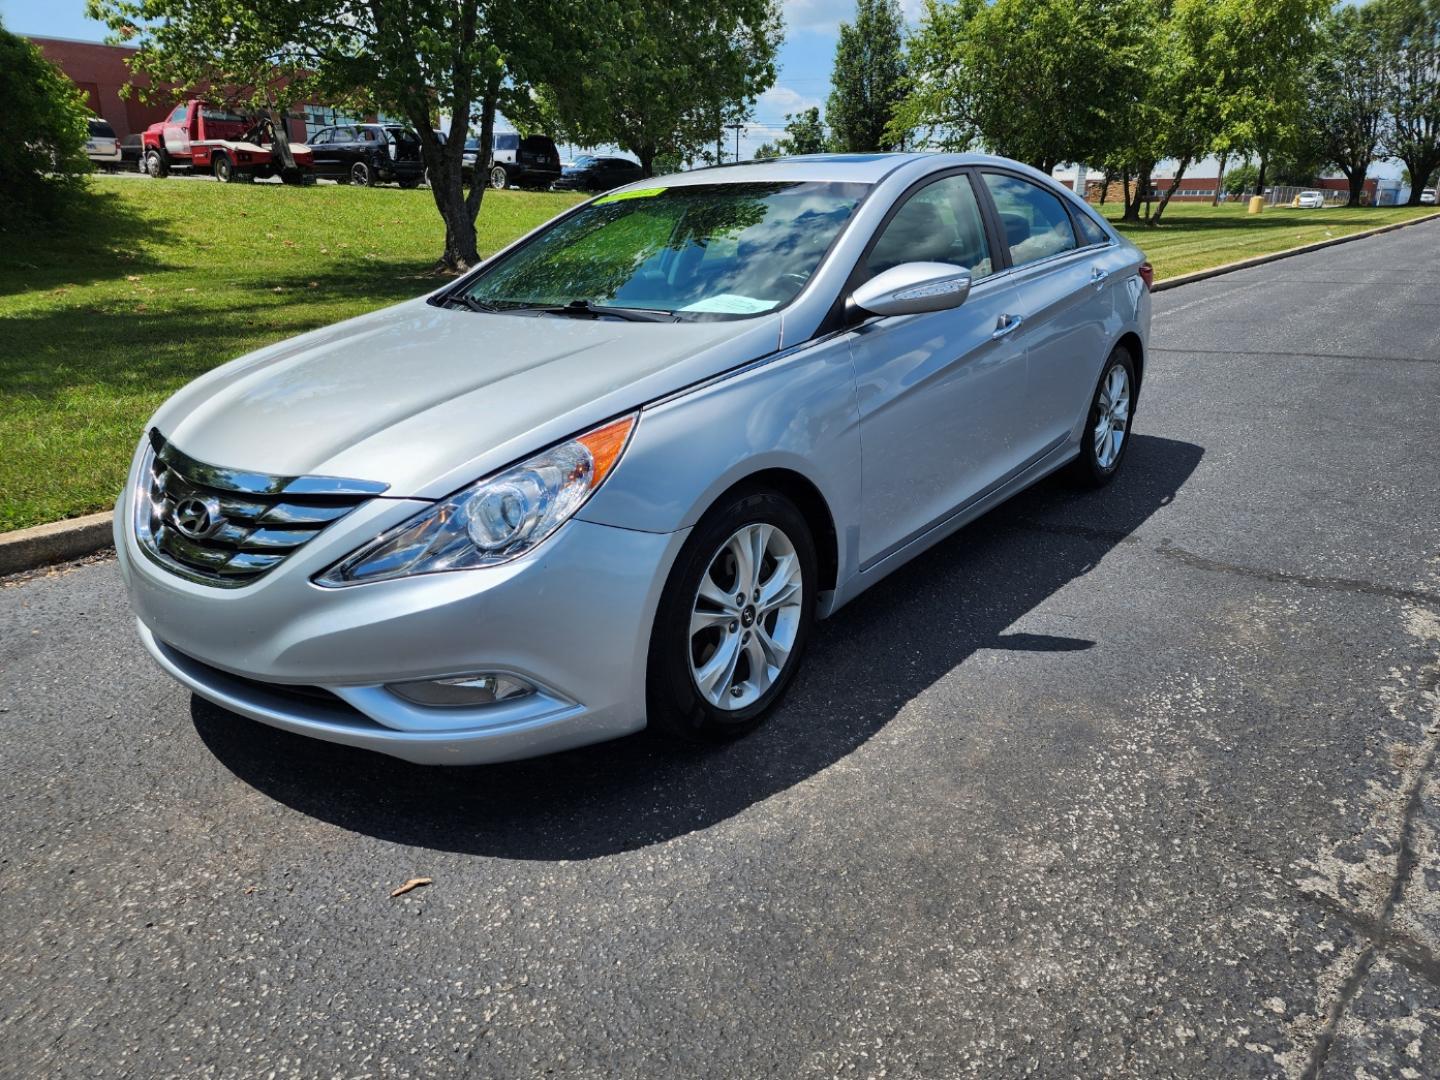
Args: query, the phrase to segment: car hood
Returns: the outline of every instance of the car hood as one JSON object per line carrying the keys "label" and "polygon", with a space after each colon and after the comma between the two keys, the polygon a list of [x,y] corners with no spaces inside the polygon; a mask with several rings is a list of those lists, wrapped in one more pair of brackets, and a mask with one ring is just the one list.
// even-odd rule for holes
{"label": "car hood", "polygon": [[152,425],[187,455],[212,465],[284,476],[323,475],[384,482],[391,496],[437,498],[545,445],[778,348],[780,316],[733,321],[696,323],[646,323],[477,313],[434,307],[421,298],[291,339],[228,363],[183,388],[156,413]]}

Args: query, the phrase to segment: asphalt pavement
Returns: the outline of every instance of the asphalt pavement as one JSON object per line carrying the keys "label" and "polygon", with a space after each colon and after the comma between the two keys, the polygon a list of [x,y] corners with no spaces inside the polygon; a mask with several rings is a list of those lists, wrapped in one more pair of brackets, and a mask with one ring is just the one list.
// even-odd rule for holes
{"label": "asphalt pavement", "polygon": [[[818,628],[806,667],[781,710],[753,737],[718,749],[677,749],[643,736],[550,759],[489,768],[430,770],[277,732],[201,703],[160,673],[139,647],[110,558],[6,583],[0,603],[0,1076],[592,1077],[1437,1076],[1440,1059],[1440,223],[1430,223],[1157,294],[1154,336],[1125,475],[1099,495],[1048,481],[927,554]],[[415,875],[434,882],[394,899],[391,890]]]}

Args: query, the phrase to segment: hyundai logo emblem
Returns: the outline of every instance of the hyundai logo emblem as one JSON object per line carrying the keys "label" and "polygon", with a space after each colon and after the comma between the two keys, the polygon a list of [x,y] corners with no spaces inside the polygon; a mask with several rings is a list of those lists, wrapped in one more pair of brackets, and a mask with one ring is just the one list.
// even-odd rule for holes
{"label": "hyundai logo emblem", "polygon": [[218,500],[212,496],[205,497],[188,497],[177,503],[172,514],[172,522],[175,528],[186,537],[195,540],[204,539],[213,533],[224,521],[219,512]]}

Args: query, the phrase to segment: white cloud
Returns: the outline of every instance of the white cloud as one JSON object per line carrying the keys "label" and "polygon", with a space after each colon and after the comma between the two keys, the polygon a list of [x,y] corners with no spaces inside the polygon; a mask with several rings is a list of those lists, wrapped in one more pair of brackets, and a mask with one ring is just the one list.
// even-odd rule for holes
{"label": "white cloud", "polygon": [[805,95],[789,87],[777,84],[759,96],[756,107],[756,115],[763,118],[779,117],[823,105],[819,98]]}

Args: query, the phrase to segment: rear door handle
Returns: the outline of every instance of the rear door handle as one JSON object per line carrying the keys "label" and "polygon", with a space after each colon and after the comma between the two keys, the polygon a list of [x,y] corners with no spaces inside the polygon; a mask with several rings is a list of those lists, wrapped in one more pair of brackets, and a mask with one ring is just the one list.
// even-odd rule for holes
{"label": "rear door handle", "polygon": [[1109,272],[1096,265],[1092,270],[1090,281],[1097,289],[1103,285],[1110,275]]}
{"label": "rear door handle", "polygon": [[997,340],[1009,334],[1018,328],[1024,320],[1022,315],[1002,314],[997,321],[997,326],[992,335],[992,339]]}

